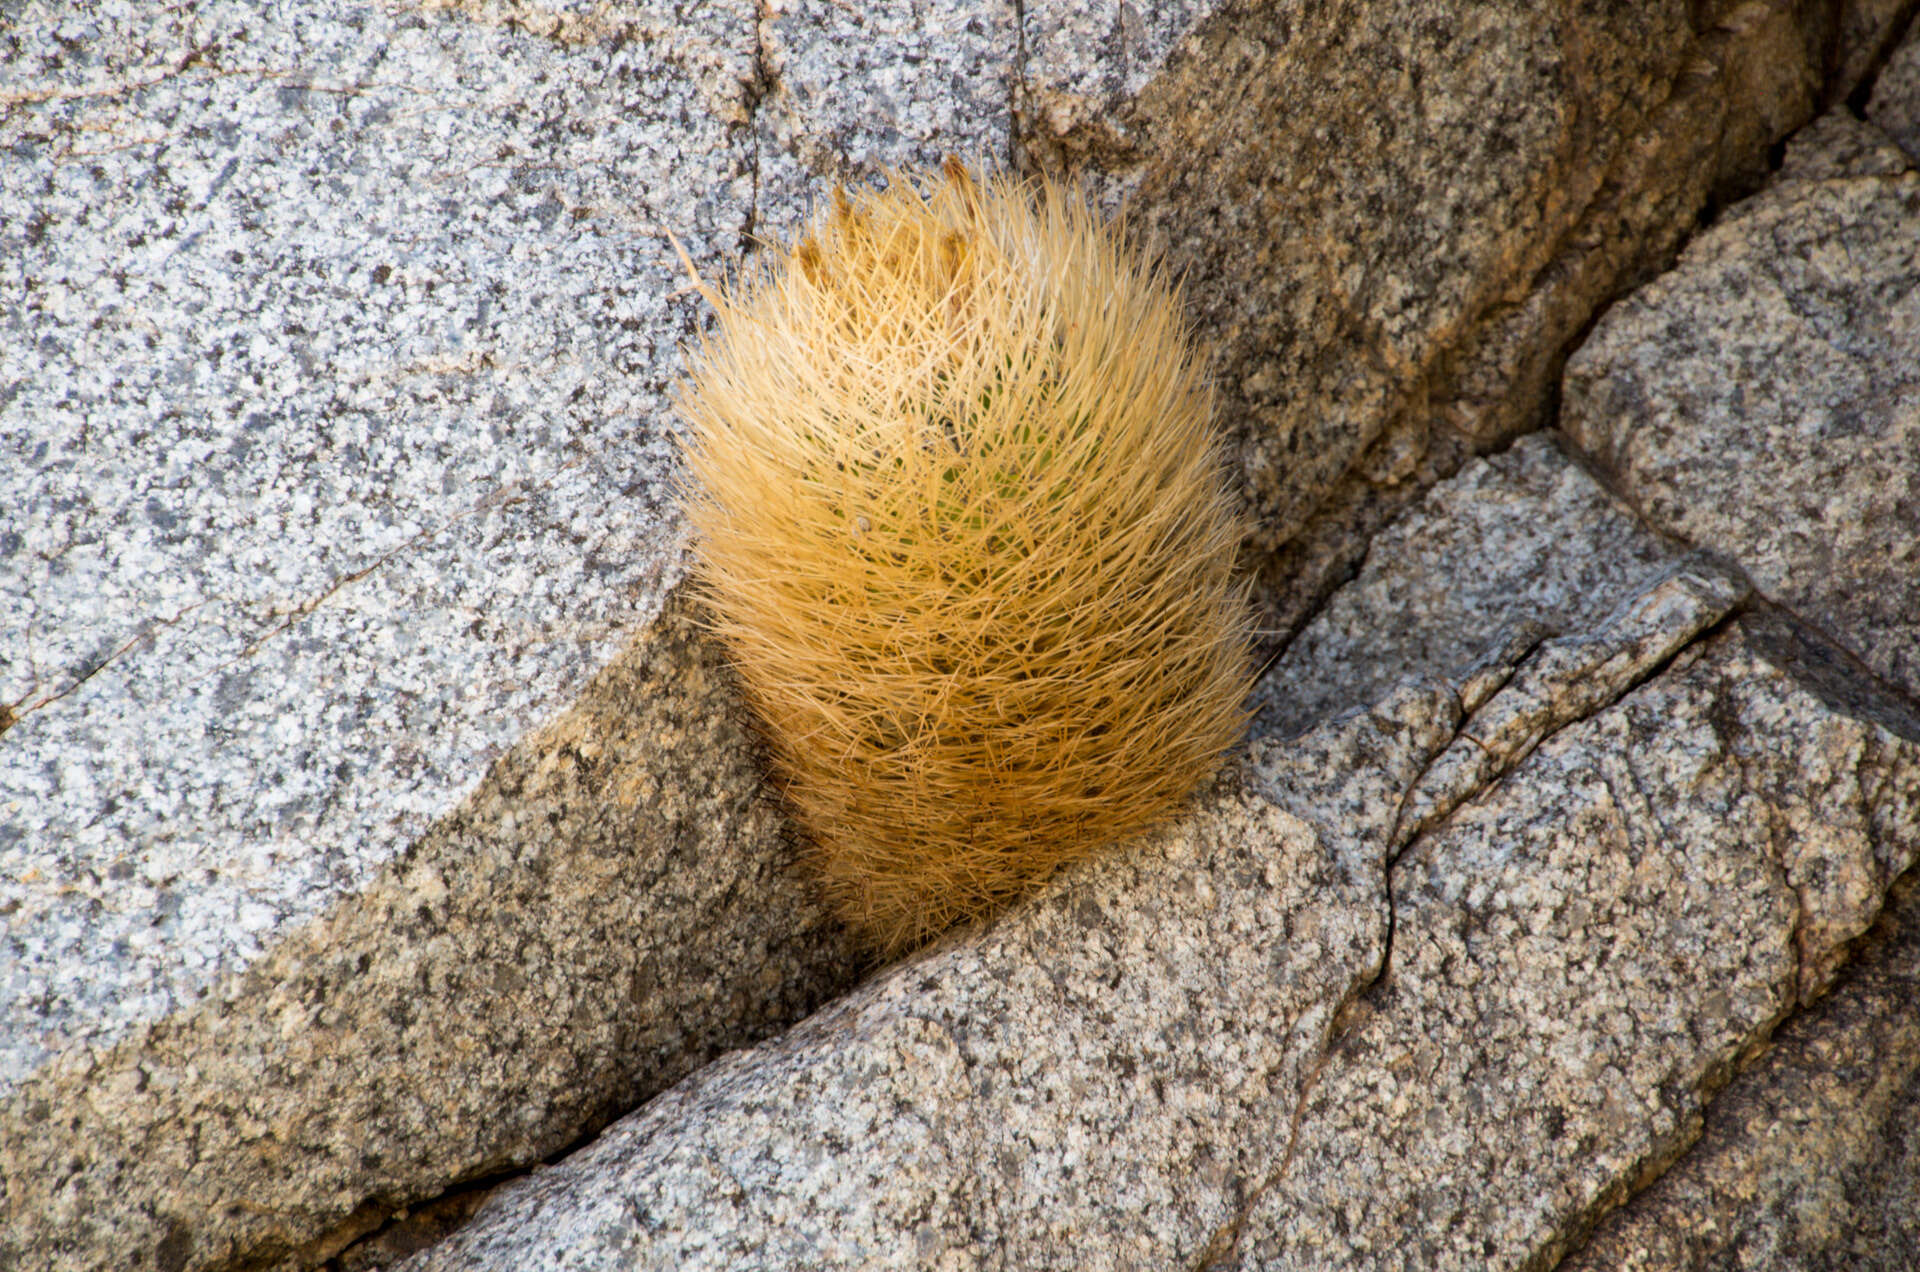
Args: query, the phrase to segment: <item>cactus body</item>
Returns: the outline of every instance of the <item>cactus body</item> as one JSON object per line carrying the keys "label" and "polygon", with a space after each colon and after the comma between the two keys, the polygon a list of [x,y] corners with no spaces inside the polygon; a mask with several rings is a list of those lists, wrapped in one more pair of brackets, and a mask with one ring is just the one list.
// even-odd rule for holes
{"label": "cactus body", "polygon": [[714,302],[720,320],[679,403],[687,421],[688,504],[706,602],[768,740],[777,782],[808,840],[810,862],[837,911],[881,952],[897,953],[958,922],[987,916],[1071,859],[1168,816],[1242,732],[1249,675],[1247,608],[1232,568],[1241,533],[1210,427],[1211,391],[1185,333],[1177,291],[1064,187],[975,180],[953,162],[924,194],[898,176],[883,193],[843,196],[796,247],[773,250]]}

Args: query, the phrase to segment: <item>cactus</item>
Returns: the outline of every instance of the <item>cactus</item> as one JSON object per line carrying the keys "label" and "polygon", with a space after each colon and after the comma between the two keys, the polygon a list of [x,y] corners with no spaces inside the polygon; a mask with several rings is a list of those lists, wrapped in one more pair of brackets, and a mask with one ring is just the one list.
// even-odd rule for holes
{"label": "cactus", "polygon": [[1177,287],[1129,252],[1120,226],[1100,220],[1069,187],[975,178],[950,159],[942,176],[919,183],[895,173],[885,191],[835,195],[832,207],[792,249],[771,248],[723,293],[702,287],[719,319],[680,395],[697,581],[767,740],[775,780],[806,839],[806,855],[833,908],[879,953],[896,954],[957,923],[987,917],[1073,859],[1167,818],[1243,732],[1250,671],[1247,597],[1232,569],[1242,532],[1211,427],[1211,389],[1185,329]]}

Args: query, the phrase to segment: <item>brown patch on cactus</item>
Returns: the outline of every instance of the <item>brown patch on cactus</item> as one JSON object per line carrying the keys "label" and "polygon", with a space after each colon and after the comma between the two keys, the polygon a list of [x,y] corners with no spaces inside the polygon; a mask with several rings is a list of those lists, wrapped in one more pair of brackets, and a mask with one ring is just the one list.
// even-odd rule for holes
{"label": "brown patch on cactus", "polygon": [[720,322],[681,398],[690,427],[688,500],[705,599],[768,738],[777,781],[810,842],[809,860],[839,913],[880,951],[896,954],[959,922],[987,917],[1073,859],[1167,818],[1243,732],[1250,674],[1247,594],[1232,572],[1241,529],[1211,425],[1212,397],[1173,283],[1130,253],[1119,225],[1101,222],[1068,187],[976,179],[952,162],[925,193],[897,174],[884,192],[834,193],[831,209],[791,251],[773,249],[714,301]]}

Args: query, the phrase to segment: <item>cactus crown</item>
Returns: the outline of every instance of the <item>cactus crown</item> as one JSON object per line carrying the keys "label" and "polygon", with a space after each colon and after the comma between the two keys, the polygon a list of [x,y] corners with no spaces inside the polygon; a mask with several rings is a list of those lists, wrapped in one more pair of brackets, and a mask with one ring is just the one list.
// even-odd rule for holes
{"label": "cactus crown", "polygon": [[704,595],[768,741],[777,778],[833,906],[880,952],[897,953],[958,922],[987,916],[1073,858],[1166,817],[1243,731],[1249,670],[1246,596],[1232,575],[1241,530],[1210,427],[1211,392],[1185,332],[1175,286],[1129,254],[1121,234],[1062,185],[975,180],[952,160],[924,194],[897,174],[884,192],[844,195],[794,248],[773,250],[713,301],[719,319],[679,403],[689,423],[687,495]]}

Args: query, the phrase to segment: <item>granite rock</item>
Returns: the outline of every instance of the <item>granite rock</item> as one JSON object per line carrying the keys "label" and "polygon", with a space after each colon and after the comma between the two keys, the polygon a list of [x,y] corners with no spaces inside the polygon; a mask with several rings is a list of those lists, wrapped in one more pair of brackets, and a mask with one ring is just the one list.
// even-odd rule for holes
{"label": "granite rock", "polygon": [[110,1045],[72,1050],[20,1080],[0,1107],[0,1176],[7,1180],[0,1266],[27,1268],[194,1268],[265,1262],[308,1267],[454,1181],[485,1177],[550,1155],[707,1061],[811,1010],[848,984],[859,967],[854,949],[794,875],[780,817],[760,788],[757,753],[723,662],[678,601],[592,680],[574,705],[508,751],[458,808],[348,897],[288,932],[246,969],[217,978],[191,1008],[136,1027]]}
{"label": "granite rock", "polygon": [[[1525,436],[1504,453],[1468,462],[1455,477],[1434,487],[1410,511],[1375,535],[1357,576],[1325,602],[1255,689],[1256,732],[1295,733],[1337,711],[1364,705],[1403,676],[1457,671],[1483,652],[1493,631],[1538,623],[1541,636],[1590,628],[1675,556],[1674,547],[1648,530],[1564,454],[1549,434]],[[1478,570],[1464,573],[1449,564],[1472,556]]]}
{"label": "granite rock", "polygon": [[1675,269],[1610,310],[1568,366],[1560,428],[1651,525],[1737,560],[1763,593],[1827,632],[1867,667],[1909,695],[1920,690],[1920,173],[1907,172],[1779,182],[1689,245]]}
{"label": "granite rock", "polygon": [[[1794,182],[1817,182],[1852,176],[1897,176],[1914,166],[1914,161],[1877,127],[1842,109],[1824,114],[1790,140],[1784,152],[1781,166],[1769,185],[1775,190]],[[1726,210],[1725,219],[1736,219],[1765,204],[1751,199]]]}
{"label": "granite rock", "polygon": [[1562,1272],[1641,1272],[1709,1268],[1740,1272],[1903,1272],[1920,1263],[1920,1038],[1920,878],[1910,874],[1891,894],[1885,911],[1830,997],[1780,1028],[1756,1066],[1736,1079],[1708,1110],[1702,1141],[1656,1182],[1602,1222],[1589,1243],[1560,1265]]}
{"label": "granite rock", "polygon": [[[1300,1119],[1294,1158],[1233,1227],[1221,1268],[1551,1267],[1626,1195],[1655,1178],[1708,1131],[1676,1177],[1609,1226],[1586,1267],[1906,1266],[1911,1256],[1902,1141],[1883,1137],[1910,1100],[1910,1003],[1884,990],[1840,1008],[1844,1038],[1793,1015],[1828,991],[1920,847],[1920,799],[1913,775],[1920,711],[1834,639],[1860,627],[1813,626],[1763,600],[1609,711],[1554,734],[1498,786],[1478,783],[1506,729],[1469,720],[1406,801],[1401,836],[1418,835],[1393,867],[1394,958],[1354,1010]],[[1885,551],[1920,540],[1920,509],[1884,499],[1914,465],[1876,461],[1875,446],[1903,445],[1903,415],[1883,411],[1856,431],[1833,430],[1826,453],[1724,445],[1769,412],[1754,383],[1799,384],[1807,344],[1789,320],[1774,329],[1776,353],[1715,365],[1712,351],[1767,338],[1748,273],[1726,278],[1712,299],[1696,278],[1743,257],[1720,242],[1759,232],[1786,274],[1807,267],[1791,248],[1818,226],[1852,247],[1819,258],[1830,293],[1902,297],[1916,275],[1872,199],[1839,213],[1822,196],[1883,182],[1904,191],[1912,179],[1877,130],[1838,113],[1790,147],[1781,177],[1688,251],[1677,270],[1611,313],[1568,369],[1568,435],[1582,440],[1586,366],[1627,369],[1616,403],[1711,384],[1737,400],[1717,414],[1687,406],[1656,417],[1694,449],[1658,471],[1697,480],[1659,506],[1730,521],[1722,535],[1688,535],[1749,567],[1789,605],[1815,609],[1838,590],[1830,575],[1852,578],[1881,615],[1912,614],[1912,574],[1889,569]],[[1350,590],[1385,613],[1448,616],[1451,594],[1511,623],[1513,608],[1464,570],[1403,549],[1369,561]],[[1913,323],[1900,315],[1839,333],[1867,381],[1908,354]],[[1455,486],[1487,480],[1470,467],[1374,545],[1449,541],[1439,522]],[[1846,515],[1794,526],[1779,489],[1819,490],[1829,507],[1881,510],[1873,541]],[[1301,648],[1303,681],[1316,682],[1316,656],[1334,670],[1367,665],[1366,642],[1319,635]],[[1714,1093],[1788,1020],[1786,1056],[1713,1109]],[[1781,524],[1821,552],[1782,572],[1770,550]],[[1882,659],[1911,658],[1915,645],[1899,626],[1877,628]],[[1494,567],[1516,589],[1560,568],[1551,549],[1534,569]],[[1598,468],[1631,497],[1642,489],[1603,451]],[[1852,1051],[1794,1052],[1802,1028]],[[1703,362],[1665,356],[1673,339]],[[1425,794],[1479,788],[1466,802]],[[1845,392],[1804,376],[1831,403]],[[1789,313],[1831,316],[1796,298]],[[1847,235],[1887,244],[1878,255]]]}
{"label": "granite rock", "polygon": [[1027,62],[1015,140],[1039,166],[1088,165],[1189,278],[1201,326],[1219,346],[1222,385],[1262,546],[1282,549],[1268,571],[1274,625],[1290,633],[1351,567],[1373,532],[1434,480],[1545,419],[1566,351],[1605,303],[1663,267],[1712,202],[1764,176],[1770,147],[1812,116],[1827,95],[1846,93],[1863,67],[1836,61],[1843,27],[1853,48],[1875,47],[1905,15],[1873,7],[1761,2],[1616,6],[1225,6],[1168,53],[1164,70],[1134,96],[1116,99],[1113,79],[1092,83],[1044,75],[1056,29],[1155,55],[1160,42],[1119,3],[1095,5],[1079,25],[1050,19],[1050,6],[1024,6]]}
{"label": "granite rock", "polygon": [[[478,0],[137,3],[91,8],[16,4],[0,31],[0,291],[0,508],[0,1015],[1,1256],[24,1267],[305,1265],[448,1184],[540,1160],[715,1055],[764,1037],[845,987],[860,970],[794,879],[724,672],[672,596],[682,567],[666,392],[701,312],[660,232],[674,228],[704,271],[805,218],[814,183],[955,152],[1042,166],[1082,159],[1207,296],[1268,541],[1286,538],[1342,472],[1391,499],[1336,499],[1316,561],[1348,560],[1367,529],[1465,455],[1425,431],[1454,366],[1524,364],[1533,378],[1474,380],[1476,400],[1516,402],[1505,424],[1453,428],[1476,447],[1528,414],[1560,341],[1694,218],[1708,185],[1753,166],[1822,79],[1831,5],[1686,6],[1544,17],[1438,6],[1412,23],[1374,4],[1311,15],[1251,6],[652,4]],[[1532,644],[1505,641],[1449,693],[1490,688]],[[1540,594],[1544,619],[1582,629],[1612,603]],[[1654,552],[1641,542],[1605,584],[1628,596]],[[1316,566],[1285,602],[1302,613],[1334,576]],[[1549,318],[1511,318],[1547,292]],[[1896,20],[1865,4],[1862,33]]]}
{"label": "granite rock", "polygon": [[[1561,1265],[1572,1270],[1718,1268],[1751,1270],[1908,1268],[1920,1257],[1915,1161],[1909,1129],[1920,1106],[1920,1050],[1912,1007],[1915,975],[1916,874],[1907,873],[1853,965],[1843,968],[1834,942],[1854,925],[1801,940],[1802,996],[1833,981],[1833,995],[1783,1025],[1757,1062],[1708,1108],[1700,1141],[1669,1170],[1600,1224],[1591,1241]],[[1751,216],[1775,216],[1801,194],[1855,178],[1896,178],[1912,164],[1878,127],[1836,110],[1794,140],[1767,195],[1729,210],[1730,236]],[[1822,641],[1795,639],[1775,643],[1839,700],[1864,708],[1872,678],[1853,654]],[[1828,894],[1872,889],[1840,860],[1803,857],[1796,887],[1811,881]],[[1842,503],[1871,496],[1887,477],[1869,464],[1849,468],[1825,492]],[[1833,815],[1827,798],[1806,800],[1790,827]],[[1912,698],[1895,697],[1890,727],[1911,730]],[[1920,519],[1910,517],[1890,529],[1911,539],[1920,534]],[[1901,421],[1882,414],[1873,424],[1898,439]],[[1786,370],[1797,368],[1800,340],[1787,339]],[[1802,578],[1830,565],[1802,562]],[[1824,961],[1809,958],[1821,944],[1832,951]],[[1887,75],[1874,90],[1883,99]]]}
{"label": "granite rock", "polygon": [[1876,78],[1865,111],[1866,116],[1898,144],[1915,163],[1920,163],[1920,32],[1910,31],[1907,37],[1893,53]]}
{"label": "granite rock", "polygon": [[1236,1222],[1233,1253],[1219,1268],[1513,1268],[1549,1266],[1637,1181],[1657,1173],[1697,1137],[1704,1106],[1738,1063],[1814,990],[1803,973],[1870,926],[1888,886],[1920,853],[1920,720],[1908,716],[1901,732],[1837,711],[1744,622],[1684,652],[1667,670],[1608,709],[1556,733],[1509,775],[1414,842],[1393,867],[1394,938],[1391,965],[1352,1014],[1304,1108],[1292,1157]]}
{"label": "granite rock", "polygon": [[[277,935],[351,893],[436,821],[519,736],[564,705],[654,611],[681,567],[663,416],[668,366],[630,376],[694,328],[689,303],[658,304],[675,275],[655,221],[710,218],[747,165],[702,95],[733,91],[726,38],[749,50],[749,28],[658,30],[658,43],[580,49],[401,10],[227,5],[29,9],[2,36],[11,78],[0,173],[8,334],[0,346],[5,507],[0,693],[18,718],[0,739],[0,871],[8,920],[0,1090],[50,1058],[190,1006],[211,977],[260,956]],[[699,166],[699,178],[636,203],[627,193],[663,147]]]}
{"label": "granite rock", "polygon": [[1435,756],[1401,803],[1393,842],[1396,850],[1452,814],[1454,810],[1527,758],[1543,740],[1615,698],[1684,644],[1725,617],[1750,592],[1745,580],[1716,567],[1706,557],[1683,558],[1653,578],[1590,630],[1527,644],[1525,659],[1496,679],[1479,665],[1467,677],[1460,697],[1470,717],[1444,751]]}
{"label": "granite rock", "polygon": [[[1631,81],[1613,86],[1604,100],[1634,116],[1630,139],[1618,152],[1591,149],[1585,130],[1605,117],[1604,111],[1572,113],[1582,139],[1569,143],[1569,154],[1612,157],[1574,221],[1558,223],[1544,260],[1526,259],[1520,277],[1441,341],[1330,490],[1302,520],[1280,519],[1290,536],[1261,564],[1268,624],[1282,639],[1298,630],[1366,555],[1367,545],[1409,502],[1468,458],[1551,420],[1565,358],[1604,305],[1665,268],[1707,211],[1753,187],[1764,175],[1767,138],[1782,138],[1820,103],[1847,95],[1873,63],[1889,34],[1905,27],[1913,6],[1842,5],[1839,40],[1822,45],[1827,16],[1816,7],[1760,3],[1694,9],[1697,35],[1672,82],[1643,96]],[[1574,42],[1565,65],[1571,80],[1600,83],[1635,63],[1610,56],[1588,62],[1600,45]],[[1340,415],[1343,403],[1287,399],[1277,410]],[[1554,184],[1542,202],[1584,198],[1585,177]],[[1387,251],[1373,258],[1376,269],[1394,269],[1399,256]],[[1483,267],[1502,277],[1515,260],[1505,256]],[[1295,381],[1278,377],[1268,382],[1292,390]],[[1245,289],[1229,284],[1221,294],[1238,297]],[[1255,440],[1249,463],[1260,463]]]}
{"label": "granite rock", "polygon": [[[1296,1151],[1289,1131],[1304,1093],[1324,1087],[1329,1032],[1400,941],[1405,915],[1388,913],[1385,874],[1405,800],[1470,720],[1501,717],[1512,695],[1561,711],[1598,710],[1667,663],[1738,602],[1738,580],[1699,565],[1659,579],[1590,636],[1609,649],[1618,677],[1593,675],[1594,662],[1523,650],[1519,664],[1409,680],[1369,711],[1346,713],[1289,742],[1259,742],[1178,827],[1066,875],[1038,899],[970,939],[953,941],[850,994],[780,1039],[708,1067],[556,1167],[505,1187],[462,1232],[407,1265],[410,1269],[807,1266],[1168,1267],[1228,1256],[1249,1206],[1257,1211]],[[1788,737],[1815,721],[1889,751],[1903,775],[1920,767],[1920,751],[1797,699],[1807,717],[1774,720]],[[1525,790],[1544,809],[1569,792]],[[1551,740],[1511,778],[1538,770]]]}

